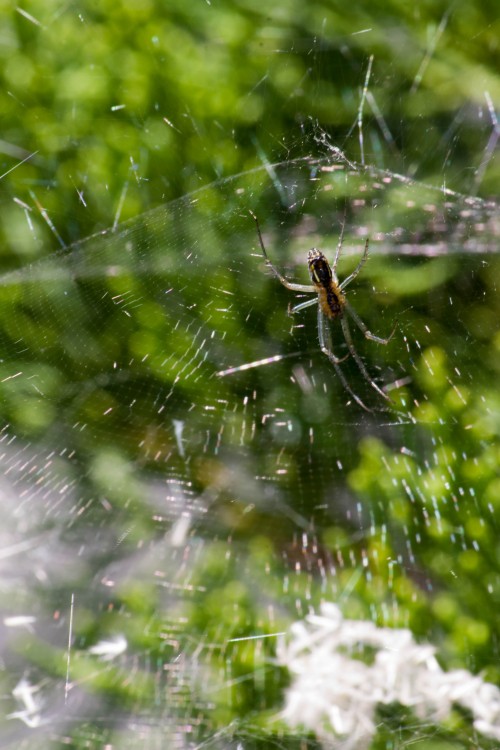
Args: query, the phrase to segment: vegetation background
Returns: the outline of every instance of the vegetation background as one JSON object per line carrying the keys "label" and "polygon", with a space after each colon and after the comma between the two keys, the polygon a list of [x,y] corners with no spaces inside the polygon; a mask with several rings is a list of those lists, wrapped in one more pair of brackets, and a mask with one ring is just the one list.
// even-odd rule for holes
{"label": "vegetation background", "polygon": [[[12,692],[24,674],[37,686],[51,685],[51,700],[40,709],[44,729],[11,719],[2,721],[5,741],[25,747],[142,747],[184,736],[217,748],[244,739],[245,747],[266,747],[271,737],[285,747],[314,746],[314,741],[268,720],[280,708],[287,674],[271,664],[273,640],[239,647],[229,639],[282,631],[324,599],[342,593],[347,614],[411,629],[438,647],[446,667],[482,671],[498,686],[500,551],[498,540],[500,399],[497,384],[500,369],[498,228],[500,60],[500,16],[493,0],[401,3],[278,0],[265,6],[257,0],[76,2],[26,0],[21,6],[0,0],[1,189],[0,206],[1,323],[0,406],[4,443],[4,504],[5,585],[0,601],[5,617],[25,613],[40,624],[6,639],[2,683],[7,715],[19,709]],[[245,385],[230,379],[182,379],[197,333],[209,323],[221,334],[214,369],[304,349],[307,330],[277,350],[288,324],[268,312],[291,301],[250,255],[259,252],[247,209],[256,209],[277,258],[300,257],[311,242],[299,199],[292,207],[272,189],[295,181],[319,211],[311,231],[334,247],[343,215],[349,237],[359,238],[356,225],[374,228],[390,247],[386,257],[373,257],[364,274],[381,292],[379,316],[368,318],[372,330],[383,333],[403,314],[402,333],[393,360],[412,363],[412,382],[400,397],[414,421],[396,434],[341,404],[333,427],[320,417],[331,412],[330,392],[298,397],[287,370],[259,373]],[[296,443],[275,432],[249,443],[245,461],[238,464],[245,398],[257,391],[260,415],[284,406],[293,419]],[[334,145],[359,167],[360,180],[331,183],[338,203],[334,221],[299,160],[335,158]],[[231,418],[214,407],[233,450],[220,457],[200,415],[190,417],[192,403],[207,406],[212,403],[240,404]],[[419,736],[425,748],[469,746],[469,720],[457,712],[446,729],[421,728]],[[385,214],[355,208],[361,189],[398,174],[410,179],[382,192]],[[189,515],[198,519],[183,548],[168,538],[186,509],[173,489],[164,508],[164,487],[175,480],[189,499]],[[126,634],[131,662],[104,664],[89,649],[118,632]],[[412,219],[411,201],[423,212],[443,187],[455,192],[445,223]],[[394,747],[394,727],[403,743],[415,735],[414,716],[382,719],[379,746]],[[287,484],[276,478],[282,505],[257,484],[254,477],[275,475],[274,458],[287,455]],[[71,682],[80,698],[67,709],[58,702],[67,685],[66,645],[70,620],[74,629]],[[220,289],[228,288],[240,304],[226,319],[220,309]],[[182,310],[163,296],[169,277],[183,294]],[[342,512],[320,519],[315,508],[333,496]],[[130,717],[148,715],[148,731],[131,731]],[[168,540],[162,558],[146,559],[159,540]],[[310,370],[322,383],[328,370],[317,358]],[[357,297],[363,317],[374,314],[369,302]],[[314,515],[317,524],[312,553],[308,525]],[[409,234],[399,239],[390,233],[396,224]],[[189,251],[199,242],[201,249],[194,266]],[[430,246],[440,257],[421,263]],[[316,444],[310,448],[310,424],[315,424]],[[404,242],[414,252],[401,263]],[[165,400],[168,428],[157,405]],[[448,238],[453,252],[437,252]],[[124,260],[129,242],[137,253]]]}

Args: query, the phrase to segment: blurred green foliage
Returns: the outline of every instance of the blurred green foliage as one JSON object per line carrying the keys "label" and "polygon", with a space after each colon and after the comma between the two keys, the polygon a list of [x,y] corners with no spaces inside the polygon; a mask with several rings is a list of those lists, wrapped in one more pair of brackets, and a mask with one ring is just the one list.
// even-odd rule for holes
{"label": "blurred green foliage", "polygon": [[[485,91],[494,103],[500,98],[498,20],[494,1],[448,3],[434,1],[409,8],[396,4],[315,2],[304,4],[286,0],[265,8],[255,0],[214,2],[88,2],[66,5],[57,0],[31,0],[18,7],[3,0],[0,51],[3,173],[13,170],[3,178],[1,230],[4,263],[17,263],[10,255],[35,256],[55,242],[34,208],[34,194],[46,210],[66,245],[113,223],[117,211],[123,220],[217,179],[259,164],[262,154],[270,163],[285,157],[310,155],[318,148],[307,125],[316,120],[338,146],[347,145],[350,158],[360,158],[356,122],[370,55],[374,57],[363,121],[365,161],[469,193],[492,127]],[[499,165],[491,162],[479,187],[485,195],[496,192]],[[29,206],[37,229],[32,232],[15,197]],[[32,154],[31,159],[16,169],[16,163]]]}
{"label": "blurred green foliage", "polygon": [[[447,667],[465,666],[497,682],[498,605],[499,403],[496,384],[500,367],[498,261],[451,255],[422,259],[396,250],[441,242],[456,250],[497,215],[480,213],[472,197],[498,195],[499,163],[487,150],[500,97],[500,22],[494,1],[399,3],[280,0],[265,7],[255,0],[79,2],[29,0],[20,6],[0,0],[0,104],[2,113],[0,218],[2,335],[1,408],[3,424],[50,457],[33,480],[47,489],[77,485],[79,494],[61,523],[56,502],[44,500],[42,528],[54,526],[87,563],[38,592],[41,608],[52,614],[78,590],[73,679],[111,702],[147,707],[152,713],[179,689],[169,665],[199,649],[205,661],[192,686],[184,682],[176,709],[189,707],[204,732],[252,723],[255,746],[276,725],[278,741],[290,748],[297,744],[274,719],[287,676],[273,664],[274,638],[325,598],[342,599],[348,617],[371,617],[381,624],[407,626],[438,645]],[[291,295],[265,274],[248,208],[258,211],[272,258],[292,264],[314,243],[333,251],[346,204],[346,245],[357,250],[366,234],[399,243],[393,255],[371,257],[351,294],[354,304],[373,331],[385,335],[399,319],[398,333],[384,355],[361,340],[360,353],[389,380],[410,373],[394,397],[406,420],[380,413],[365,420],[354,414],[317,347],[313,311],[291,330],[285,311]],[[119,667],[104,669],[87,652],[89,645],[118,630],[125,633],[131,651],[145,656],[135,667],[133,685]],[[355,161],[387,172],[326,175],[294,164],[282,172],[272,162],[331,155],[332,143]],[[61,648],[44,651],[34,635],[13,649],[45,674],[65,679]],[[185,551],[169,545],[170,505],[195,518]],[[235,379],[217,378],[216,371],[280,354],[290,356],[279,369],[256,368]],[[50,472],[53,448],[64,445],[78,479],[59,483]],[[73,747],[88,747],[104,729],[83,723],[73,731]],[[466,202],[432,194],[423,182],[472,196]],[[124,565],[107,595],[99,588],[110,564]],[[19,586],[8,607],[28,607],[31,593]],[[144,553],[166,539],[167,553],[151,562]],[[186,506],[163,488],[179,480]],[[462,746],[445,735],[424,748]],[[91,237],[118,221],[130,220],[114,233]],[[339,266],[342,276],[355,266],[348,252]],[[196,515],[198,495],[209,510],[202,522]],[[149,679],[164,672],[159,699]],[[411,177],[415,181],[388,183],[390,172]],[[162,576],[182,597],[166,598]],[[182,439],[172,430],[172,418],[184,421]],[[358,130],[363,88],[370,64],[371,71]],[[362,389],[360,374],[346,363],[350,378]],[[258,635],[264,640],[230,641]]]}

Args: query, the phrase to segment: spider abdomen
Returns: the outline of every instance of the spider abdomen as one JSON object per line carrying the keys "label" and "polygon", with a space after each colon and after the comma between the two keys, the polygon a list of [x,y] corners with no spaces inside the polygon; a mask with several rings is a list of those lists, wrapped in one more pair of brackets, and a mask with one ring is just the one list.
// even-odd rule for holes
{"label": "spider abdomen", "polygon": [[342,316],[345,303],[345,299],[344,296],[336,284],[332,281],[329,287],[318,289],[319,303],[324,315],[330,319],[335,319]]}

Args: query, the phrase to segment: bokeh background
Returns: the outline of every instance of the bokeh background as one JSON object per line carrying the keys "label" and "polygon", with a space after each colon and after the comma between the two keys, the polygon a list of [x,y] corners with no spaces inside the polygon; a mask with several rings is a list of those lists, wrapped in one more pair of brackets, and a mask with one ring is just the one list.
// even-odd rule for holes
{"label": "bokeh background", "polygon": [[[279,720],[289,675],[275,660],[276,635],[326,601],[337,601],[347,617],[411,629],[419,640],[433,644],[445,669],[465,668],[500,686],[498,663],[500,572],[498,537],[500,397],[498,149],[500,86],[500,19],[494,2],[363,3],[233,2],[26,2],[22,6],[0,1],[1,112],[0,165],[0,336],[1,482],[2,747],[316,747],[314,735]],[[366,412],[353,403],[318,347],[314,308],[291,320],[286,307],[297,300],[266,271],[249,210],[257,212],[269,254],[288,277],[306,283],[305,254],[314,245],[332,256],[344,225],[340,278],[352,271],[369,236],[370,258],[348,296],[372,331],[384,337],[397,325],[389,347],[378,347],[354,331],[356,345],[371,375],[389,388],[395,405],[387,410],[350,360],[343,365],[346,379],[373,411]],[[419,723],[409,710],[383,708],[374,747],[401,747],[417,739],[425,749],[495,746],[472,729],[469,715],[457,709],[445,725]],[[341,336],[334,330],[336,352],[345,353]]]}

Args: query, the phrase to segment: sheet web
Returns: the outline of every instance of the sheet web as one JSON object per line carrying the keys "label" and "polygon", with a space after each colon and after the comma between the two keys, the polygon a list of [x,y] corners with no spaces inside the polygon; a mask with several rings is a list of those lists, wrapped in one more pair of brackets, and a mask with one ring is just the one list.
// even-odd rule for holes
{"label": "sheet web", "polygon": [[[346,617],[392,627],[411,627],[419,639],[435,645],[446,668],[487,669],[493,683],[496,634],[476,613],[499,595],[495,559],[498,411],[498,345],[495,341],[498,210],[496,205],[348,162],[338,151],[324,156],[269,165],[219,182],[1,278],[0,300],[17,311],[2,328],[2,399],[11,422],[2,431],[3,495],[2,572],[5,619],[4,736],[13,746],[38,748],[51,745],[142,747],[315,746],[308,724],[296,726],[282,717],[288,665],[275,663],[277,637],[326,602],[338,602]],[[370,259],[348,289],[348,298],[371,331],[385,337],[397,322],[396,333],[387,348],[366,340],[353,325],[355,347],[373,378],[390,393],[395,405],[388,408],[366,381],[351,357],[340,365],[349,385],[373,410],[359,409],[319,348],[315,308],[289,318],[286,307],[298,300],[266,270],[250,209],[258,216],[269,256],[288,279],[308,284],[305,260],[309,247],[318,246],[331,260],[344,223],[340,280],[354,270],[369,235]],[[452,729],[431,713],[378,706],[379,740],[466,737],[477,731],[466,713],[454,712]],[[323,719],[322,743],[350,743]],[[343,357],[347,351],[338,327],[333,328],[334,351]]]}

